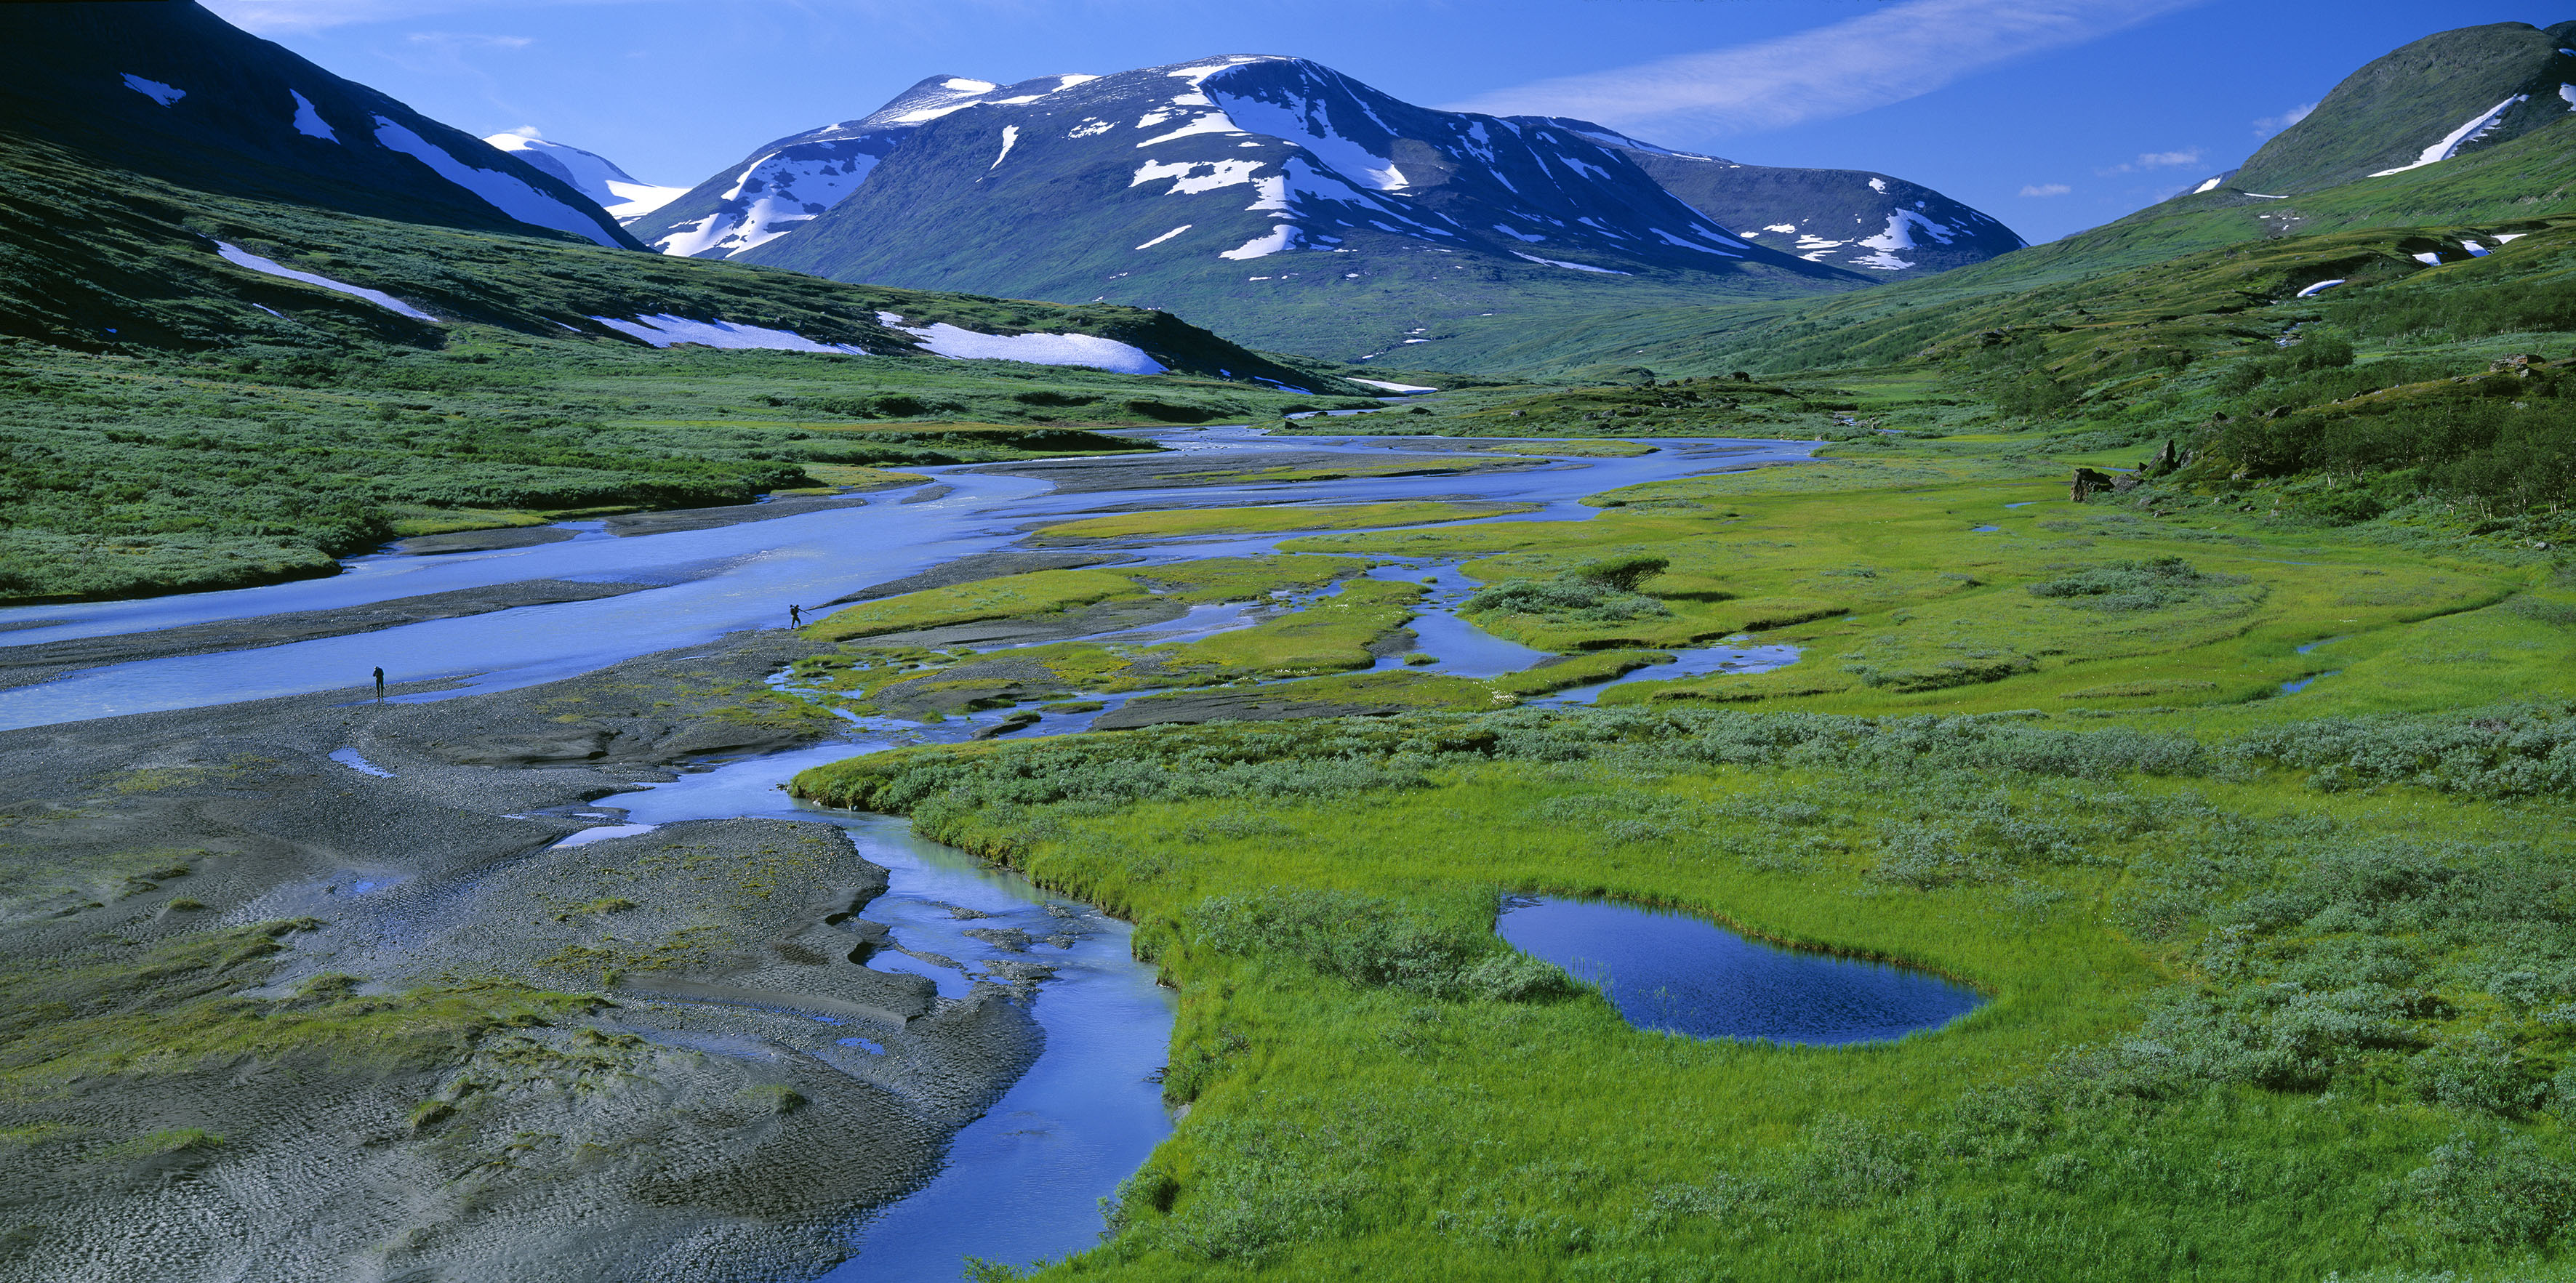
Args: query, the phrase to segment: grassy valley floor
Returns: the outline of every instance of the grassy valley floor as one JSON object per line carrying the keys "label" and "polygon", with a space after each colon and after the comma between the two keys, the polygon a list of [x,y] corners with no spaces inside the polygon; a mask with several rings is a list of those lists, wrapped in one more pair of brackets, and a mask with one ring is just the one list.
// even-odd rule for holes
{"label": "grassy valley floor", "polygon": [[[1674,1280],[2559,1277],[2562,1227],[2576,1223],[2576,853],[2567,843],[2576,776],[2576,584],[2543,549],[2421,523],[2337,525],[2171,483],[2070,503],[2069,468],[2111,461],[2016,435],[1840,446],[1821,464],[1677,479],[1594,497],[1600,518],[1302,535],[1258,575],[1213,564],[1209,600],[1256,598],[1303,562],[1457,564],[1486,585],[1461,611],[1492,633],[1569,658],[1502,679],[1352,668],[1410,644],[1411,584],[1347,580],[1398,594],[1341,622],[1342,674],[1263,688],[1276,698],[1359,702],[1386,716],[1229,723],[901,750],[807,771],[801,795],[886,812],[1137,922],[1137,946],[1184,995],[1165,1096],[1188,1110],[1178,1133],[1114,1201],[1111,1241],[1046,1276]],[[1511,955],[1490,930],[1503,895],[1611,896],[1698,913],[1762,938],[1923,966],[1976,987],[1989,1002],[1952,1026],[1887,1044],[1809,1049],[1636,1031],[1597,993]],[[964,654],[843,643],[807,667],[923,683],[1022,656],[1048,673],[981,706],[1296,673],[1264,650],[1333,595],[1296,587],[1285,613],[1210,641]],[[1594,682],[1685,648],[1744,636],[1805,651],[1776,671],[1621,683],[1589,707],[1518,707],[1558,669]],[[1078,571],[1102,581],[1070,596],[1020,588],[1023,621],[1085,608],[1093,594],[1175,593],[1142,571]],[[915,594],[854,608],[908,627],[991,607]],[[1180,532],[1157,520],[1120,518],[1090,545]],[[881,682],[857,675],[823,698],[879,697]]]}

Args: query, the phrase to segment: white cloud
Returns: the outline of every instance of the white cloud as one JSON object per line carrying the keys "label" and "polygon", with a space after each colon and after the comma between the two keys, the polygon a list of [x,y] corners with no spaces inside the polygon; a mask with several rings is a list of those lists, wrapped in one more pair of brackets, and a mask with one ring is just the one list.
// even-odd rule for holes
{"label": "white cloud", "polygon": [[2023,197],[2051,197],[2069,194],[2072,189],[2067,184],[2050,183],[2027,185],[2021,188],[2018,194]]}
{"label": "white cloud", "polygon": [[2142,153],[2133,161],[2097,171],[2101,175],[2124,174],[2162,168],[2195,167],[2201,164],[2203,152],[2198,147],[2153,153]]}
{"label": "white cloud", "polygon": [[1483,94],[1449,108],[1495,113],[1574,116],[1621,128],[1681,123],[1714,132],[1746,132],[1853,114],[1928,93],[1984,68],[2018,57],[2086,41],[2204,0],[1908,0],[1882,10],[1781,38],[1731,48],[1681,55],[1614,70],[1547,80]]}
{"label": "white cloud", "polygon": [[527,37],[438,32],[413,32],[406,36],[407,41],[451,52],[469,48],[520,49],[535,43],[532,38]]}
{"label": "white cloud", "polygon": [[2313,101],[2295,106],[2278,116],[2262,118],[2252,121],[2254,134],[2258,138],[2267,138],[2296,124],[2314,112],[2319,103]]}
{"label": "white cloud", "polygon": [[492,6],[461,0],[207,0],[207,7],[232,24],[259,35],[309,32],[348,24],[407,20]]}

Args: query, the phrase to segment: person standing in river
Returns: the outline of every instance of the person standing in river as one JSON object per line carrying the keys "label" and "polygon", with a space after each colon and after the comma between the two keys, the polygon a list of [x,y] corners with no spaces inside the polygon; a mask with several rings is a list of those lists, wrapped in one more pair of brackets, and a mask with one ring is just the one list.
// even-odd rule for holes
{"label": "person standing in river", "polygon": [[790,604],[791,627],[801,627],[801,605]]}
{"label": "person standing in river", "polygon": [[373,677],[376,697],[380,700],[384,697],[386,684],[385,671],[380,665],[373,669]]}

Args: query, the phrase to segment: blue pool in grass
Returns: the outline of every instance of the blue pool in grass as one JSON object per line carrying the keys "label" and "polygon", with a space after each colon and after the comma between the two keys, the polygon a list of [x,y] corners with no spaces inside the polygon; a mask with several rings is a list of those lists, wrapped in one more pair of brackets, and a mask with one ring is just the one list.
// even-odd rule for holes
{"label": "blue pool in grass", "polygon": [[1784,949],[1747,939],[1701,918],[1614,901],[1515,897],[1506,901],[1497,923],[1498,934],[1517,949],[1563,967],[1579,980],[1600,986],[1627,1021],[1637,1027],[1707,1038],[1765,1039],[1785,1043],[1832,1045],[1887,1040],[1944,1025],[1983,1003],[1976,991],[1927,972],[1876,962]]}

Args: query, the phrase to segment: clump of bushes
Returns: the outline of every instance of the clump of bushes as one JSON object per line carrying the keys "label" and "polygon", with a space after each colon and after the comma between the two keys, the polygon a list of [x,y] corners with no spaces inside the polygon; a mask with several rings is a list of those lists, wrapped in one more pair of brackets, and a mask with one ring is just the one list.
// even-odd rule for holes
{"label": "clump of bushes", "polygon": [[1669,559],[1657,556],[1633,556],[1585,563],[1547,580],[1513,579],[1486,587],[1468,599],[1461,613],[1494,613],[1531,615],[1565,623],[1612,623],[1669,616],[1672,612],[1661,601],[1634,591],[1639,583],[1669,567]]}
{"label": "clump of bushes", "polygon": [[2056,578],[2027,585],[2030,595],[2046,598],[2085,599],[2072,603],[2088,609],[2107,611],[2136,611],[2156,609],[2188,601],[2209,587],[2244,585],[2249,577],[2203,573],[2178,556],[2139,561],[2120,561],[2087,568]]}
{"label": "clump of bushes", "polygon": [[1211,898],[1191,911],[1190,935],[1202,946],[1230,953],[1281,953],[1301,959],[1319,971],[1357,985],[1399,988],[1435,997],[1525,1002],[1575,993],[1575,982],[1557,967],[1509,948],[1489,932],[1470,932],[1429,917],[1419,909],[1394,900],[1342,892],[1303,889]]}

